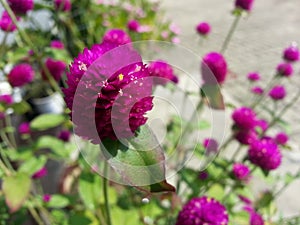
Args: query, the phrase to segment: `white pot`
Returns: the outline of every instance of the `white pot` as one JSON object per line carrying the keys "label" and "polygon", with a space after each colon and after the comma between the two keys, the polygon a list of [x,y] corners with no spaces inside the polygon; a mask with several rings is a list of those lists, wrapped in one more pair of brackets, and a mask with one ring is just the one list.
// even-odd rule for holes
{"label": "white pot", "polygon": [[36,111],[40,114],[52,113],[53,114],[60,114],[64,112],[64,101],[62,97],[59,93],[55,93],[51,95],[46,97],[32,99],[32,104],[33,104]]}

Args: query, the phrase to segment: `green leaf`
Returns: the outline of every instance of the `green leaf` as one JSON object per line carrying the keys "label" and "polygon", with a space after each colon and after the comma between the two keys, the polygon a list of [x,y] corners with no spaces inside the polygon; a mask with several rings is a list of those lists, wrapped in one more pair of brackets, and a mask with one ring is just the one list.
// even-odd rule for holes
{"label": "green leaf", "polygon": [[107,139],[102,143],[101,150],[108,160],[108,162],[117,174],[121,176],[122,180],[128,185],[134,186],[146,192],[152,192],[175,191],[175,188],[166,182],[165,175],[164,156],[163,151],[151,129],[145,125],[140,127],[136,137],[129,139],[126,146],[122,143],[118,141],[112,141]]}
{"label": "green leaf", "polygon": [[65,157],[69,156],[69,150],[68,152],[65,148],[65,145],[63,141],[55,137],[51,136],[42,136],[37,140],[36,147],[38,149],[51,149],[55,154],[56,155],[64,158]]}
{"label": "green leaf", "polygon": [[225,192],[224,194],[224,189],[221,185],[217,184],[213,184],[215,185],[212,185],[210,189],[208,191],[208,196],[215,198],[217,200],[221,201],[224,196]]}
{"label": "green leaf", "polygon": [[206,120],[201,120],[199,123],[198,129],[199,128],[201,130],[205,130],[210,128],[211,126],[210,122]]}
{"label": "green leaf", "polygon": [[219,85],[212,85],[204,84],[201,89],[201,96],[206,98],[208,100],[208,104],[211,108],[220,110],[224,110],[225,108],[223,98]]}
{"label": "green leaf", "polygon": [[33,175],[36,171],[40,170],[46,163],[47,159],[45,156],[41,156],[38,158],[33,157],[25,161],[21,166],[18,171],[21,172],[28,174],[29,176]]}
{"label": "green leaf", "polygon": [[273,194],[271,193],[273,192],[267,191],[265,192],[264,192],[262,196],[255,202],[255,206],[258,208],[262,208],[267,207],[270,205],[274,198]]}
{"label": "green leaf", "polygon": [[66,118],[62,115],[58,114],[42,114],[31,121],[30,125],[31,129],[36,130],[42,131],[45,130],[56,127],[63,123],[65,119]]}
{"label": "green leaf", "polygon": [[29,176],[25,174],[21,173],[18,173],[11,176],[7,177],[4,178],[3,183],[3,192],[5,196],[6,202],[11,212],[14,212],[18,210],[22,205],[27,198],[29,194],[31,186],[31,180]]}
{"label": "green leaf", "polygon": [[18,103],[15,103],[11,106],[15,113],[21,115],[25,114],[26,113],[31,110],[31,106],[25,101],[22,101]]}
{"label": "green leaf", "polygon": [[70,203],[69,199],[66,197],[65,196],[56,194],[57,195],[52,195],[50,200],[47,204],[48,207],[53,208],[63,208],[69,205]]}
{"label": "green leaf", "polygon": [[90,225],[92,221],[92,220],[84,215],[78,214],[74,214],[70,216],[69,220],[69,224],[74,225]]}

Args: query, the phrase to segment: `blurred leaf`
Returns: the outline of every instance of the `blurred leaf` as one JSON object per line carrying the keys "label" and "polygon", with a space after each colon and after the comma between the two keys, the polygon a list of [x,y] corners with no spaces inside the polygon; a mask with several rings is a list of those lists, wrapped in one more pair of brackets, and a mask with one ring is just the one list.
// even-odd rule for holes
{"label": "blurred leaf", "polygon": [[206,85],[204,84],[201,88],[201,96],[205,98],[207,98],[209,107],[219,110],[224,110],[225,108],[223,98],[219,85]]}
{"label": "blurred leaf", "polygon": [[8,62],[12,64],[15,64],[20,61],[24,58],[29,56],[28,52],[30,51],[29,47],[20,47],[22,48],[17,48],[13,50],[15,51],[10,51],[7,53],[8,57]]}
{"label": "blurred leaf", "polygon": [[210,122],[206,120],[201,120],[199,123],[198,128],[201,130],[205,130],[210,128],[211,126]]}
{"label": "blurred leaf", "polygon": [[291,173],[286,173],[288,174],[285,174],[284,180],[285,184],[289,184],[293,182],[295,178]]}
{"label": "blurred leaf", "polygon": [[[55,155],[63,158],[68,157],[70,154],[70,150],[74,151],[73,150],[73,148],[66,147],[65,143],[61,140],[55,137],[51,136],[43,136],[39,138],[36,143],[36,148],[39,149],[51,149]],[[69,146],[68,143],[67,146]]]}
{"label": "blurred leaf", "polygon": [[30,125],[31,129],[40,131],[45,130],[56,127],[63,123],[65,119],[66,118],[62,115],[58,114],[42,114],[31,121]]}
{"label": "blurred leaf", "polygon": [[274,198],[272,192],[268,191],[267,191],[265,192],[261,195],[261,196],[255,203],[256,208],[261,208],[268,207],[273,200]]}
{"label": "blurred leaf", "polygon": [[21,166],[18,171],[21,172],[28,174],[29,176],[33,175],[36,171],[40,170],[46,163],[47,159],[45,156],[41,156],[38,158],[33,157],[23,162]]}
{"label": "blurred leaf", "polygon": [[217,200],[221,201],[225,193],[224,194],[224,189],[221,185],[217,184],[213,184],[215,185],[212,185],[210,189],[209,189],[207,193],[208,193],[208,196],[212,197]]}
{"label": "blurred leaf", "polygon": [[22,173],[18,173],[11,176],[3,178],[3,192],[5,196],[6,202],[11,212],[14,212],[18,210],[22,205],[28,196],[30,191],[31,185],[31,180],[28,175]]}
{"label": "blurred leaf", "polygon": [[74,225],[90,225],[92,221],[92,220],[84,215],[80,214],[76,213],[78,214],[72,214],[69,219],[69,224]]}
{"label": "blurred leaf", "polygon": [[26,113],[31,110],[31,106],[25,101],[22,101],[18,103],[15,103],[11,106],[16,114],[22,115]]}
{"label": "blurred leaf", "polygon": [[66,197],[62,195],[54,194],[56,195],[52,195],[50,200],[47,204],[48,207],[53,208],[63,208],[69,205],[70,203],[69,199]]}

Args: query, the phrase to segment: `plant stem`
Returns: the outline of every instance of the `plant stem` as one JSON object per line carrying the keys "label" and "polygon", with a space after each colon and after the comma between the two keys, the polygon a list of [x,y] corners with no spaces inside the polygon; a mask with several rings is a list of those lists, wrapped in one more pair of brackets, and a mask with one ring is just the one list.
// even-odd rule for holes
{"label": "plant stem", "polygon": [[233,34],[236,29],[241,17],[241,15],[237,15],[234,20],[227,35],[225,40],[223,44],[221,49],[221,53],[224,54],[232,38]]}
{"label": "plant stem", "polygon": [[44,223],[37,212],[36,211],[33,207],[28,207],[29,212],[30,212],[34,219],[38,224],[39,225],[44,225]]}
{"label": "plant stem", "polygon": [[110,211],[109,203],[108,190],[108,181],[107,177],[108,173],[108,165],[109,164],[105,163],[104,168],[103,186],[103,192],[104,196],[105,204],[106,215],[107,225],[112,225]]}

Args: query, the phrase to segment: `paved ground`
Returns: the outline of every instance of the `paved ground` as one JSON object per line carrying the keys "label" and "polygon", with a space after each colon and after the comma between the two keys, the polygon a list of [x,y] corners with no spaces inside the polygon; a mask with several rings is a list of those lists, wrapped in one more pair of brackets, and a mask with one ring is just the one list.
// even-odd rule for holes
{"label": "paved ground", "polygon": [[[234,100],[241,104],[250,99],[244,79],[247,73],[253,71],[259,71],[263,77],[264,82],[269,80],[276,66],[281,60],[281,55],[282,49],[289,45],[293,41],[300,43],[300,4],[299,0],[291,0],[287,1],[277,0],[266,0],[262,1],[255,1],[255,5],[252,13],[248,17],[241,20],[237,30],[227,51],[226,56],[230,69],[237,76],[231,76],[225,86],[225,90]],[[210,51],[216,51],[220,50],[222,43],[225,38],[234,17],[230,13],[233,7],[233,1],[213,0],[187,0],[183,1],[165,0],[162,4],[166,10],[167,16],[180,26],[181,30],[181,44],[202,55]],[[293,145],[296,153],[292,155],[292,161],[286,156],[279,172],[294,171],[299,167],[300,160],[299,139],[300,135],[299,115],[300,105],[298,101],[295,106],[286,114],[285,118],[294,125],[292,127]],[[300,213],[300,191],[299,189],[300,181],[297,181],[287,189],[278,200],[278,206],[285,216],[292,216]],[[212,26],[212,33],[207,41],[200,46],[194,29],[196,24],[201,21],[208,21]],[[289,95],[296,94],[300,81],[299,64],[294,75],[292,82],[287,82]],[[258,185],[261,189],[268,186]]]}

